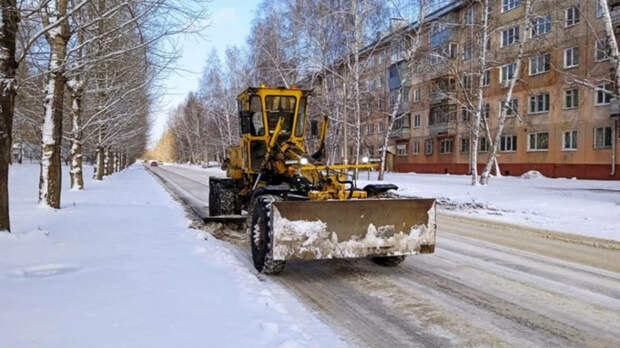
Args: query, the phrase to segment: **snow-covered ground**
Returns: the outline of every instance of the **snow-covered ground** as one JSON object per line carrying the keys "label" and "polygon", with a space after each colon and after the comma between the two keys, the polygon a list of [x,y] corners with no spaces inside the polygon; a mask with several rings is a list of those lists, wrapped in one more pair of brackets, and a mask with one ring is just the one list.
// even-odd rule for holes
{"label": "snow-covered ground", "polygon": [[204,232],[190,229],[184,211],[140,164],[100,182],[90,180],[91,169],[87,169],[86,190],[82,192],[69,192],[67,180],[63,183],[63,209],[56,211],[36,206],[39,167],[35,165],[13,165],[10,174],[11,210],[13,234],[0,234],[0,347],[261,347],[303,347],[344,346],[343,342],[327,327],[277,284],[267,279],[259,279],[249,264],[239,261],[230,247]]}
{"label": "snow-covered ground", "polygon": [[[440,208],[456,213],[565,232],[607,239],[620,240],[620,182],[614,181],[555,179],[532,176],[532,178],[506,177],[492,178],[489,186],[471,186],[471,176],[455,175],[401,173],[387,173],[383,183],[392,183],[399,186],[398,194],[405,196],[428,197],[437,198],[440,203]],[[369,180],[365,171],[361,176],[359,187],[376,180],[376,174],[372,172]]]}

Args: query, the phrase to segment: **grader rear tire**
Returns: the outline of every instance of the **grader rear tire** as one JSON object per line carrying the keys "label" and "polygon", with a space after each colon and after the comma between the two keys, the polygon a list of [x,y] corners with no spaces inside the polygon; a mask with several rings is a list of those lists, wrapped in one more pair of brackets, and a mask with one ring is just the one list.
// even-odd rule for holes
{"label": "grader rear tire", "polygon": [[285,261],[272,260],[272,248],[271,213],[271,204],[280,198],[269,195],[265,195],[257,198],[254,206],[252,220],[249,232],[253,262],[257,271],[270,275],[275,275],[281,273],[284,269],[285,265]]}
{"label": "grader rear tire", "polygon": [[375,257],[371,258],[372,261],[378,265],[386,267],[394,267],[398,265],[404,261],[406,257],[407,256],[388,256],[386,257]]}

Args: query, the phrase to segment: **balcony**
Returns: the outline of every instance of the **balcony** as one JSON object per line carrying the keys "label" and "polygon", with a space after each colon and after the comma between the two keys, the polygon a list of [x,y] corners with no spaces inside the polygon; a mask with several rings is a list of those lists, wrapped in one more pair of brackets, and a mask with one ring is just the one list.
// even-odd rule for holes
{"label": "balcony", "polygon": [[429,132],[431,136],[446,135],[455,134],[457,129],[457,113],[455,104],[442,103],[431,107],[429,118]]}
{"label": "balcony", "polygon": [[453,135],[456,134],[457,128],[457,124],[455,120],[453,121],[437,123],[436,123],[432,125],[429,125],[429,132],[431,136],[449,135]]}
{"label": "balcony", "polygon": [[399,128],[397,129],[393,129],[391,134],[390,135],[390,139],[407,139],[411,138],[411,135],[410,128]]}

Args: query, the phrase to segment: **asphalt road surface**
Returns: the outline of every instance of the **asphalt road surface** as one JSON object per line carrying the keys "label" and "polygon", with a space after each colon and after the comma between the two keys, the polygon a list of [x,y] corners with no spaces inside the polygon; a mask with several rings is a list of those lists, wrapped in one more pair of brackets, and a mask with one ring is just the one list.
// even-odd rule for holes
{"label": "asphalt road surface", "polygon": [[[436,250],[434,254],[412,256],[396,268],[383,268],[365,260],[334,260],[288,263],[282,275],[269,277],[287,288],[331,326],[351,345],[365,347],[449,347],[453,346],[580,347],[620,347],[620,243],[602,241],[505,224],[489,222],[439,213]],[[152,169],[167,187],[189,204],[204,210],[208,201],[208,175],[202,170],[165,166]],[[245,260],[250,269],[249,244],[244,231],[218,228],[219,237],[236,245],[239,257]]]}

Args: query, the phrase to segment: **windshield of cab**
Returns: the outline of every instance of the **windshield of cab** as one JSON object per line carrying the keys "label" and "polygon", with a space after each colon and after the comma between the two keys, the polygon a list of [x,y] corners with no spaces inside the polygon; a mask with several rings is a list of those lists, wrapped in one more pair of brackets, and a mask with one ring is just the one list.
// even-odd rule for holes
{"label": "windshield of cab", "polygon": [[269,95],[265,97],[265,104],[269,133],[272,134],[276,127],[279,118],[282,117],[283,119],[281,134],[283,135],[290,136],[293,125],[296,102],[296,97],[290,96]]}

